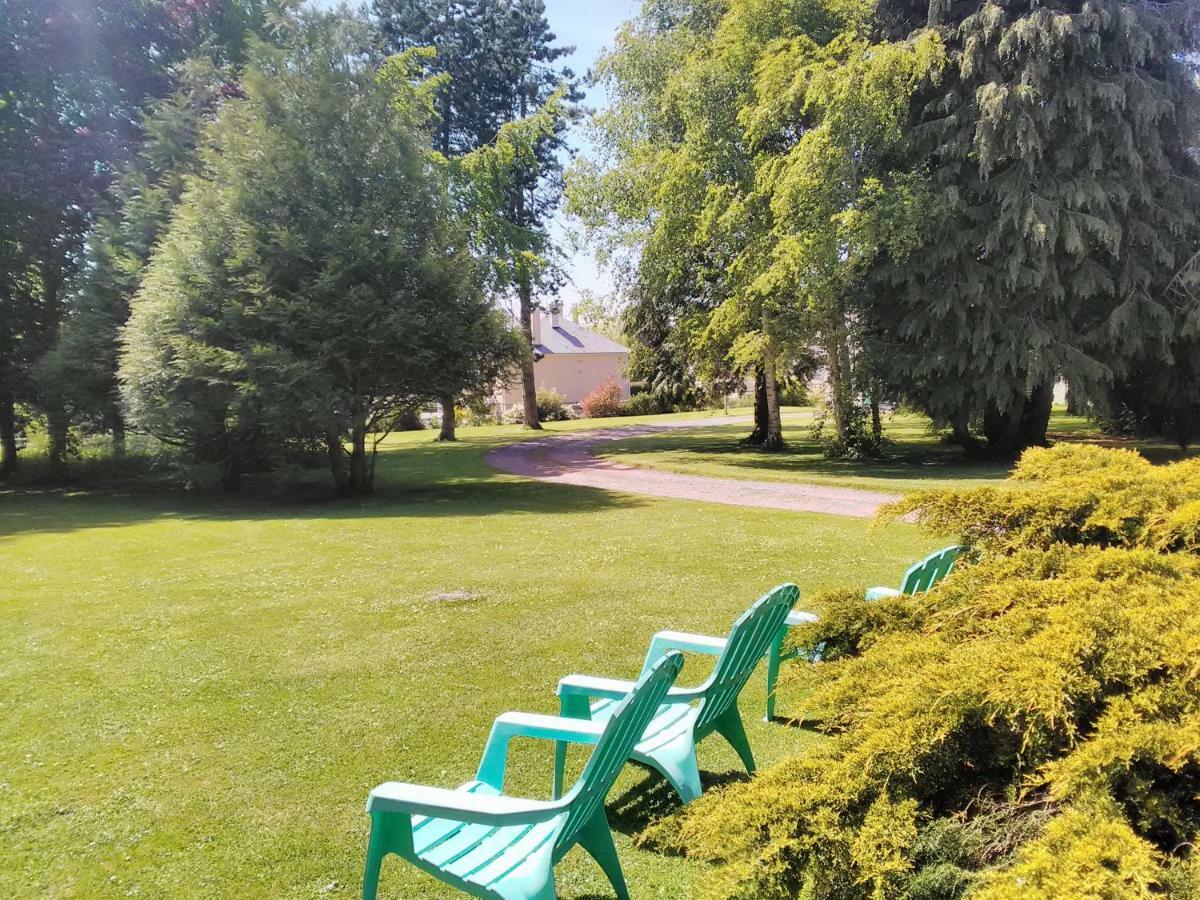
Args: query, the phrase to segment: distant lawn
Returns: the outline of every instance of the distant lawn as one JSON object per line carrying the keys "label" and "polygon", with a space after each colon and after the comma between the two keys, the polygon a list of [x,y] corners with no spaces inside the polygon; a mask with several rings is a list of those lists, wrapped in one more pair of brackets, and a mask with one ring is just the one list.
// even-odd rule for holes
{"label": "distant lawn", "polygon": [[[667,501],[535,483],[487,469],[480,459],[489,448],[525,436],[516,428],[465,429],[459,445],[434,445],[431,431],[397,435],[380,463],[381,494],[367,502],[280,503],[196,496],[88,491],[0,490],[0,570],[5,576],[0,635],[0,897],[353,897],[358,893],[367,829],[363,803],[371,785],[390,778],[453,786],[471,777],[493,716],[509,708],[554,712],[554,682],[569,671],[632,676],[652,633],[663,626],[720,634],[746,605],[775,583],[794,579],[805,596],[836,584],[893,584],[907,563],[940,543],[903,524],[876,532],[854,519]],[[675,808],[657,778],[629,768],[612,796],[620,850],[634,897],[686,898],[705,871],[700,863],[634,849],[631,840],[652,815]],[[754,678],[743,704],[760,764],[804,748],[812,733],[762,722],[763,678]],[[563,897],[611,897],[599,869],[577,851],[559,869]],[[518,745],[512,789],[544,797],[549,789],[549,749]],[[396,898],[456,897],[413,869],[387,863],[383,895]],[[702,768],[717,776],[737,770],[734,758],[714,737],[701,748]],[[612,421],[553,425],[554,430],[602,426]],[[784,695],[780,710],[793,709],[797,698]]]}
{"label": "distant lawn", "polygon": [[[814,410],[788,409],[783,418],[786,449],[776,454],[740,444],[750,427],[745,424],[715,426],[630,437],[605,444],[599,452],[603,457],[622,464],[711,477],[832,485],[895,493],[946,487],[1001,484],[1011,469],[1010,463],[981,462],[968,458],[959,447],[947,443],[930,429],[928,419],[914,414],[893,413],[884,417],[884,433],[888,443],[881,459],[828,460],[813,434]],[[1112,445],[1137,447],[1154,461],[1168,461],[1185,455],[1176,448],[1161,442],[1134,443],[1100,436],[1088,420],[1055,410],[1050,423],[1050,438],[1060,440],[1090,440]]]}

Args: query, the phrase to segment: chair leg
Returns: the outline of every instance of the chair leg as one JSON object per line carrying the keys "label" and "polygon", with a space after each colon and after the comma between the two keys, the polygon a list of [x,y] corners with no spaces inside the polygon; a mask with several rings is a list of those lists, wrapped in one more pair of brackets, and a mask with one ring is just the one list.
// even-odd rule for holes
{"label": "chair leg", "polygon": [[776,702],[776,686],[781,663],[783,648],[787,633],[786,625],[779,633],[769,648],[767,663],[767,689],[765,721],[770,722],[774,719]]}
{"label": "chair leg", "polygon": [[702,788],[694,744],[688,752],[672,760],[646,760],[662,774],[676,791],[685,805],[698,798],[702,792]]}
{"label": "chair leg", "polygon": [[370,834],[363,880],[362,896],[363,900],[375,900],[377,891],[382,861],[387,852],[385,829],[378,820],[374,818]]}
{"label": "chair leg", "polygon": [[738,754],[749,773],[754,774],[756,770],[756,766],[751,747],[739,712],[736,706],[732,706],[715,724],[717,732],[722,735]]}
{"label": "chair leg", "polygon": [[629,894],[615,846],[609,824],[601,807],[581,829],[578,840],[580,845],[593,857],[605,873],[613,887],[618,900],[629,900]]}
{"label": "chair leg", "polygon": [[567,749],[567,745],[565,741],[556,741],[552,789],[552,799],[557,800],[561,798],[562,794],[563,782]]}

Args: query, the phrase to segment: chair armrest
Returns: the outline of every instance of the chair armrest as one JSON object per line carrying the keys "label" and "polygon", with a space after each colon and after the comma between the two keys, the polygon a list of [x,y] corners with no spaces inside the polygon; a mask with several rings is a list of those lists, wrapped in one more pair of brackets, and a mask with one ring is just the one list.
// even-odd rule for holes
{"label": "chair armrest", "polygon": [[804,624],[811,624],[820,621],[819,616],[810,612],[797,610],[793,610],[787,616],[785,623],[788,627],[792,627]]}
{"label": "chair armrest", "polygon": [[869,601],[879,600],[894,597],[902,596],[902,592],[896,589],[888,587],[875,587],[868,589],[865,593],[865,599]]}
{"label": "chair armrest", "polygon": [[724,651],[728,639],[668,630],[657,632],[653,637],[642,670],[643,675],[656,662],[669,651],[674,650],[718,656]]}
{"label": "chair armrest", "polygon": [[623,699],[635,687],[635,682],[615,679],[573,674],[560,679],[555,693],[561,698],[568,696],[581,696],[617,700]]}
{"label": "chair armrest", "polygon": [[542,822],[553,818],[563,812],[563,804],[559,803],[449,790],[421,785],[397,782],[388,782],[375,787],[368,797],[366,808],[369,813],[396,813],[434,817],[493,826]]}
{"label": "chair armrest", "polygon": [[603,732],[603,724],[583,719],[514,712],[501,714],[495,721],[483,753],[476,778],[502,791],[509,744],[514,737],[521,737],[584,744],[595,744]]}
{"label": "chair armrest", "polygon": [[[557,693],[560,698],[581,697],[621,700],[634,688],[635,682],[608,678],[580,675],[568,675],[558,682]],[[687,702],[703,695],[696,690],[679,688],[671,688],[667,693],[665,702]]]}

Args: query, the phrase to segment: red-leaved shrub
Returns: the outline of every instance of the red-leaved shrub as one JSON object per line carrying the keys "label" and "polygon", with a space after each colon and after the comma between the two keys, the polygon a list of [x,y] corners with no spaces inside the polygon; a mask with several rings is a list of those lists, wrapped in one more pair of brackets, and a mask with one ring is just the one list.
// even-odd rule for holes
{"label": "red-leaved shrub", "polygon": [[619,384],[613,376],[609,375],[605,380],[582,400],[581,406],[584,417],[593,418],[610,417],[620,415],[622,411],[621,390]]}

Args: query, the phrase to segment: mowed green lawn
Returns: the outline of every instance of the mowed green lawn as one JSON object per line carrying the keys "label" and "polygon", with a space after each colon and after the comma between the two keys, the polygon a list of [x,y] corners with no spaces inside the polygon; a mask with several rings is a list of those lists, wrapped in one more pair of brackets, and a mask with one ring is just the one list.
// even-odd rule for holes
{"label": "mowed green lawn", "polygon": [[[959,447],[947,443],[929,428],[929,419],[916,414],[892,413],[884,416],[884,433],[888,442],[880,459],[828,460],[813,432],[815,410],[789,407],[782,414],[786,449],[776,454],[738,443],[751,429],[745,422],[630,437],[604,444],[599,454],[621,464],[710,477],[831,485],[894,493],[949,487],[999,485],[1011,471],[1010,463],[984,462],[968,458]],[[1102,437],[1088,420],[1055,410],[1049,428],[1051,439],[1100,441],[1115,446],[1135,446],[1154,461],[1166,462],[1186,454],[1165,442],[1132,442]]]}
{"label": "mowed green lawn", "polygon": [[[367,501],[299,504],[208,497],[10,490],[0,498],[0,897],[351,897],[358,892],[367,831],[363,802],[373,784],[394,778],[451,787],[471,777],[493,716],[507,709],[554,712],[556,680],[570,671],[632,677],[653,631],[666,627],[720,634],[754,598],[780,581],[795,580],[805,595],[839,584],[893,584],[907,563],[938,544],[903,524],[871,532],[866,521],[666,501],[530,482],[485,468],[484,451],[520,435],[514,428],[465,429],[459,445],[434,445],[428,432],[398,436],[381,461],[379,495]],[[651,817],[676,808],[657,777],[630,767],[610,798],[619,849],[635,897],[686,897],[705,869],[695,862],[634,848],[632,841]],[[742,702],[760,763],[770,762],[817,739],[805,730],[761,723],[763,679],[754,679]],[[539,797],[549,794],[549,746],[518,745],[510,789]],[[611,897],[600,871],[578,850],[557,869],[562,897]],[[383,896],[399,898],[454,896],[431,879],[393,860],[384,865]],[[716,779],[737,769],[733,753],[712,738],[701,747],[701,766]],[[685,669],[685,681],[697,680],[703,669]]]}

